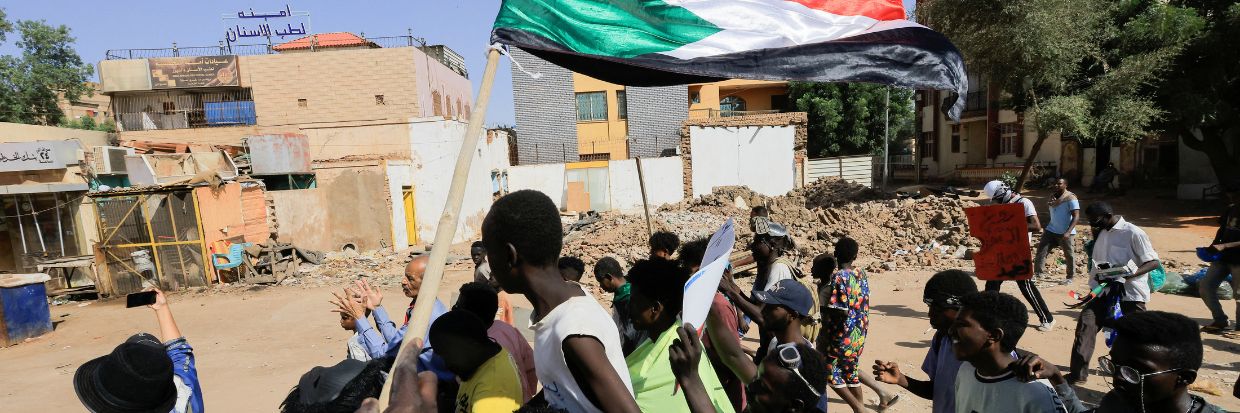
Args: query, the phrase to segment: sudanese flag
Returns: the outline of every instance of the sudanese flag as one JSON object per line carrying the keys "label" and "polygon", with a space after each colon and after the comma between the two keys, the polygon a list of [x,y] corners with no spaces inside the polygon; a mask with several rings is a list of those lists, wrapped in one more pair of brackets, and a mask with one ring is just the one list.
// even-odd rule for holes
{"label": "sudanese flag", "polygon": [[567,69],[613,83],[634,86],[657,86],[714,81],[733,78],[830,82],[866,82],[907,88],[948,90],[955,93],[943,104],[947,115],[957,119],[963,107],[968,85],[960,52],[944,35],[906,19],[902,0],[503,0],[492,34],[493,43],[515,46]]}

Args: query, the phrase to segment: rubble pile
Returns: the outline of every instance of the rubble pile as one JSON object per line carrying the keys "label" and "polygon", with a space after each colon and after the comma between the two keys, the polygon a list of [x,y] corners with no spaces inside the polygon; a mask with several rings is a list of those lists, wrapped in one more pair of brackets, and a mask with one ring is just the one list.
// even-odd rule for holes
{"label": "rubble pile", "polygon": [[299,270],[299,276],[284,279],[283,284],[314,286],[330,285],[338,283],[342,279],[348,280],[367,277],[371,283],[380,286],[385,286],[399,285],[403,276],[404,268],[407,261],[399,254],[385,249],[360,252],[353,250],[347,250],[339,252],[329,252],[320,265],[303,265]]}
{"label": "rubble pile", "polygon": [[[767,197],[743,187],[721,187],[709,194],[662,207],[653,216],[655,228],[673,231],[685,240],[709,235],[729,217],[737,220],[738,249],[744,248],[753,239],[747,225],[750,207],[766,205],[773,220],[788,227],[805,266],[813,255],[829,251],[839,238],[847,236],[857,240],[861,246],[862,264],[868,264],[871,271],[891,270],[908,266],[946,268],[959,266],[947,260],[968,259],[980,244],[969,236],[963,208],[977,206],[974,202],[944,197],[926,197],[918,199],[900,199],[894,194],[832,178],[827,178],[783,196]],[[598,222],[566,232],[564,255],[579,255],[589,266],[604,256],[611,255],[630,263],[648,254],[646,225],[643,216],[603,213]]]}

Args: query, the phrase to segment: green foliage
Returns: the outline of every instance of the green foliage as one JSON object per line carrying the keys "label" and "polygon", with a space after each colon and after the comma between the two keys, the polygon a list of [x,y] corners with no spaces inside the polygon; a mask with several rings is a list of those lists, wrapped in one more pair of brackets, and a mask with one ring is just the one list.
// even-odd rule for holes
{"label": "green foliage", "polygon": [[1009,171],[1004,171],[1001,175],[998,180],[1002,182],[1009,187],[1014,188],[1018,181],[1019,176]]}
{"label": "green foliage", "polygon": [[5,41],[6,34],[16,29],[20,36],[15,45],[22,51],[20,56],[0,55],[0,121],[31,124],[54,125],[61,123],[64,116],[57,104],[61,96],[69,100],[75,100],[94,92],[84,83],[93,73],[92,66],[83,62],[72,47],[74,40],[69,29],[63,25],[54,27],[43,21],[20,20],[11,25],[0,10],[0,41]]}
{"label": "green foliage", "polygon": [[[824,157],[882,153],[884,138],[884,115],[889,106],[889,141],[893,144],[912,135],[914,115],[912,105],[913,91],[871,84],[789,82],[789,97],[796,109],[808,113],[808,154],[812,157]],[[890,93],[889,103],[884,102],[889,89]]]}

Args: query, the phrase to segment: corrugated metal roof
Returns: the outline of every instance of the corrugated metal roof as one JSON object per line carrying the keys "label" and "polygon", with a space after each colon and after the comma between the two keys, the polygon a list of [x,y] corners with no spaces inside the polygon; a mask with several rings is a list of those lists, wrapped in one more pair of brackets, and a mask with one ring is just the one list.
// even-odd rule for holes
{"label": "corrugated metal roof", "polygon": [[273,50],[278,51],[282,51],[306,49],[310,49],[313,39],[315,48],[348,47],[367,46],[377,48],[379,47],[376,43],[366,40],[355,34],[346,32],[332,32],[306,36],[274,46]]}

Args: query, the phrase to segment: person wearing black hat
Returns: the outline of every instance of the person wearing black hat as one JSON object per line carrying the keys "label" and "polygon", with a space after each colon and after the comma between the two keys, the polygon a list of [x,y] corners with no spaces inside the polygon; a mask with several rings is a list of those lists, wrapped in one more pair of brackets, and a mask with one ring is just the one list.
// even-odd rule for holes
{"label": "person wearing black hat", "polygon": [[488,337],[486,326],[473,313],[463,310],[452,310],[437,319],[430,327],[428,338],[435,343],[437,352],[445,361],[446,366],[458,377],[460,385],[455,397],[456,407],[455,411],[460,413],[507,412],[518,409],[524,400],[521,380],[514,360],[508,351]]}
{"label": "person wearing black hat", "polygon": [[345,359],[333,366],[317,366],[301,376],[297,385],[290,392],[280,406],[281,413],[339,412],[350,413],[359,408],[365,398],[379,397],[385,382],[385,374],[391,367],[394,358],[386,357],[365,362],[353,359]]}
{"label": "person wearing black hat", "polygon": [[204,413],[202,393],[198,378],[192,348],[180,331],[173,317],[166,298],[160,290],[151,288],[156,294],[156,302],[147,306],[154,310],[160,327],[160,334],[167,341],[163,342],[151,334],[143,333],[132,336],[108,354],[84,363],[76,370],[73,381],[75,391],[79,399],[88,410],[95,413],[147,412],[154,413],[174,412],[179,413]]}
{"label": "person wearing black hat", "polygon": [[[1229,327],[1229,320],[1219,301],[1218,288],[1227,276],[1231,274],[1230,284],[1233,291],[1233,298],[1236,302],[1236,316],[1240,320],[1240,179],[1224,184],[1225,199],[1229,204],[1219,220],[1219,228],[1213,241],[1207,249],[1210,253],[1217,254],[1215,261],[1211,262],[1206,274],[1198,284],[1200,296],[1212,315],[1213,322],[1203,328],[1203,331],[1215,333],[1223,331]],[[1240,332],[1240,323],[1236,323],[1235,330]]]}

